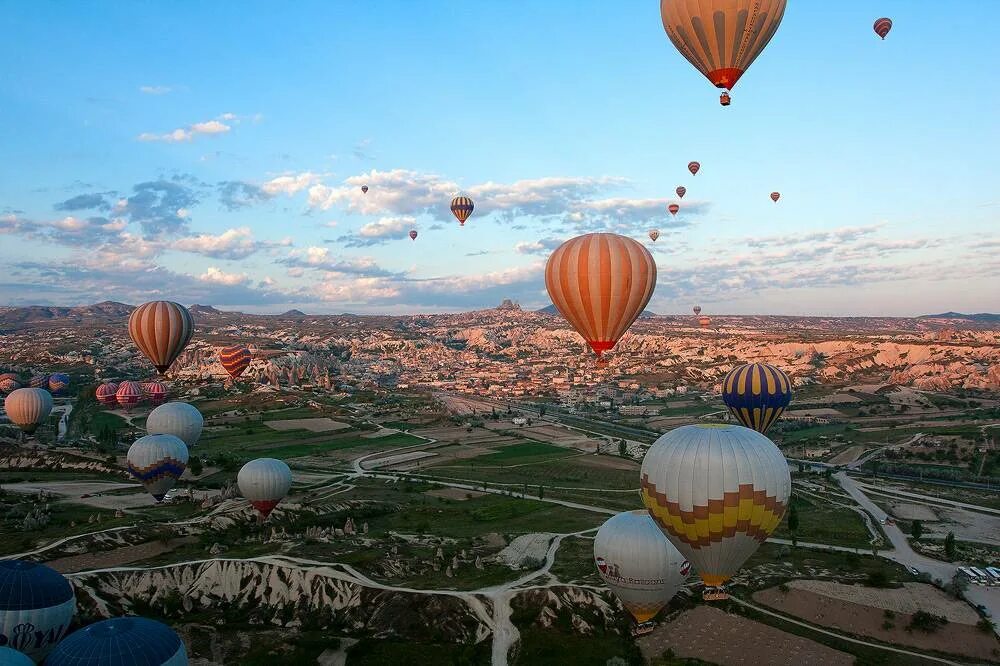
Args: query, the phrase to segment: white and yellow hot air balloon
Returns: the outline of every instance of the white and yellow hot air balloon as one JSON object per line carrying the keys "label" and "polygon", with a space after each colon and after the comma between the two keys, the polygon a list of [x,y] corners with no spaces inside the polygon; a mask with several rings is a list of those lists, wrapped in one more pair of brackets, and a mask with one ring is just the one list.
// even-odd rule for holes
{"label": "white and yellow hot air balloon", "polygon": [[194,446],[199,439],[203,429],[204,421],[203,417],[199,410],[189,403],[175,401],[162,404],[151,411],[147,418],[146,427],[148,434],[165,434],[172,435],[182,440],[189,448]]}
{"label": "white and yellow hot air balloon", "polygon": [[598,531],[594,541],[594,558],[600,576],[639,624],[649,621],[670,601],[683,584],[691,566],[665,537],[646,510],[637,510],[617,514],[604,523]]}
{"label": "white and yellow hot air balloon", "polygon": [[157,502],[161,502],[165,496],[174,486],[187,467],[189,456],[187,445],[176,436],[165,434],[151,434],[136,440],[127,453],[127,470],[141,483]]}
{"label": "white and yellow hot air balloon", "polygon": [[699,424],[679,427],[659,437],[647,453],[641,467],[641,496],[644,504],[667,538],[694,567],[708,588],[718,588],[725,584],[778,526],[788,504],[791,482],[786,460],[775,444],[764,435],[741,426],[722,424]]}
{"label": "white and yellow hot air balloon", "polygon": [[46,390],[38,388],[20,388],[13,391],[5,398],[4,405],[8,418],[24,432],[30,435],[42,424],[49,415],[53,406],[53,400],[51,394]]}

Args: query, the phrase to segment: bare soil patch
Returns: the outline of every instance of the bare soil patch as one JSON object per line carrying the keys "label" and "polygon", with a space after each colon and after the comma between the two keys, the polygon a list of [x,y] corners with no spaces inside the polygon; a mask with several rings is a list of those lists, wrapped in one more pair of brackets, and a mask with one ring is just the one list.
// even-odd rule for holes
{"label": "bare soil patch", "polygon": [[284,431],[300,429],[304,429],[313,432],[327,432],[340,430],[350,428],[350,424],[336,421],[326,417],[317,418],[266,421],[265,425],[273,430]]}
{"label": "bare soil patch", "polygon": [[852,446],[839,453],[828,462],[834,464],[842,464],[852,462],[858,458],[865,450],[865,446]]}
{"label": "bare soil patch", "polygon": [[954,599],[932,585],[921,583],[904,583],[902,588],[890,589],[876,588],[819,580],[795,580],[788,583],[790,587],[807,591],[850,602],[897,612],[911,614],[921,610],[946,617],[952,622],[975,625],[978,620],[978,615],[967,603]]}
{"label": "bare soil patch", "polygon": [[[990,661],[996,658],[994,651],[1000,646],[994,633],[986,633],[969,624],[950,622],[930,634],[918,630],[906,631],[914,615],[907,613],[897,613],[892,617],[887,617],[885,609],[837,599],[826,595],[792,587],[786,594],[775,588],[760,591],[754,594],[755,600],[772,608],[815,624],[859,636],[871,637],[889,643],[912,647],[921,650],[932,650]],[[878,589],[879,593],[892,591]],[[928,608],[923,608],[929,612],[934,612]]]}
{"label": "bare soil patch", "polygon": [[458,488],[439,488],[427,491],[423,494],[431,496],[462,501],[482,496],[486,493]]}
{"label": "bare soil patch", "polygon": [[590,455],[586,456],[578,456],[573,458],[573,464],[584,465],[599,468],[608,469],[633,470],[637,472],[637,486],[638,484],[638,472],[640,468],[640,464],[632,460],[617,456],[599,455]]}
{"label": "bare soil patch", "polygon": [[678,657],[695,658],[723,666],[768,664],[775,666],[800,666],[804,664],[821,664],[832,666],[849,666],[854,663],[853,655],[838,651],[821,644],[755,621],[728,614],[711,606],[701,605],[682,614],[672,621],[659,626],[651,633],[636,640],[645,659],[659,658],[669,647]]}
{"label": "bare soil patch", "polygon": [[889,502],[889,511],[895,518],[906,520],[916,520],[934,522],[939,520],[938,516],[930,507],[920,504],[914,504],[902,502]]}
{"label": "bare soil patch", "polygon": [[107,568],[121,566],[155,557],[173,550],[185,544],[197,542],[197,537],[184,537],[164,542],[156,541],[122,547],[107,551],[80,554],[56,559],[45,562],[46,565],[61,573],[70,573],[98,568]]}

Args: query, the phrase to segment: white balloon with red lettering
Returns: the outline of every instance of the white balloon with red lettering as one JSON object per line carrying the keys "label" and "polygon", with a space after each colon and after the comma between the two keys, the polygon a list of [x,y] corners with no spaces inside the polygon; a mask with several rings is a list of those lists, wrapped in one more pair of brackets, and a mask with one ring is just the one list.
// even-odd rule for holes
{"label": "white balloon with red lettering", "polygon": [[287,495],[292,483],[292,477],[290,469],[283,461],[271,458],[259,458],[246,463],[239,471],[237,481],[241,493],[259,513],[262,519],[266,519],[280,501]]}

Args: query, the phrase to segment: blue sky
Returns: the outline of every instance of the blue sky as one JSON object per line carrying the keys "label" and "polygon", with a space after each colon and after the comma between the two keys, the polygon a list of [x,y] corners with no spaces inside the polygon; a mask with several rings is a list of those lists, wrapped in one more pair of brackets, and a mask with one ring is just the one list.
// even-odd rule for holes
{"label": "blue sky", "polygon": [[[586,231],[612,230],[642,239],[658,261],[659,279],[651,310],[684,313],[697,301],[710,313],[909,315],[943,310],[1000,311],[1000,142],[998,93],[983,76],[984,65],[1000,62],[1000,47],[980,27],[1000,23],[1000,2],[970,0],[947,12],[931,0],[791,2],[775,38],[733,91],[733,106],[720,108],[717,91],[676,52],[663,31],[656,2],[426,2],[207,3],[9,3],[0,82],[0,258],[7,267],[0,303],[78,304],[110,299],[132,302],[163,298],[257,311],[435,312],[493,306],[506,296],[535,307],[547,304],[541,266],[557,242]],[[476,199],[477,211],[463,229],[446,207],[460,190]],[[679,184],[689,189],[676,221],[663,210]],[[892,16],[895,26],[884,43],[870,29],[878,15]],[[703,164],[696,178],[685,170],[690,159]],[[654,245],[644,235],[653,227],[663,233]]]}

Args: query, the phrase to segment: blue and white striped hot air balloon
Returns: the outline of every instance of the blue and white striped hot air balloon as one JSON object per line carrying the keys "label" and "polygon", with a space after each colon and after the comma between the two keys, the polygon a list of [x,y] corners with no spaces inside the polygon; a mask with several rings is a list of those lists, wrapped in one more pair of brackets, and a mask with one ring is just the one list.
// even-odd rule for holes
{"label": "blue and white striped hot air balloon", "polygon": [[70,384],[70,376],[64,373],[52,373],[48,379],[48,390],[54,395],[63,395]]}
{"label": "blue and white striped hot air balloon", "polygon": [[118,617],[94,623],[71,634],[58,645],[45,662],[45,666],[187,666],[189,662],[184,643],[172,629],[163,623],[140,617]]}
{"label": "blue and white striped hot air balloon", "polygon": [[154,434],[140,438],[131,446],[127,454],[127,466],[130,473],[139,480],[151,495],[159,502],[175,484],[186,468],[189,456],[186,444],[176,436],[165,434]]}
{"label": "blue and white striped hot air balloon", "polygon": [[[42,564],[20,560],[0,561],[0,645],[23,653],[40,662],[63,637],[67,631],[75,611],[75,599],[73,589],[68,580],[56,571]],[[0,654],[0,663],[6,663],[3,659]]]}

